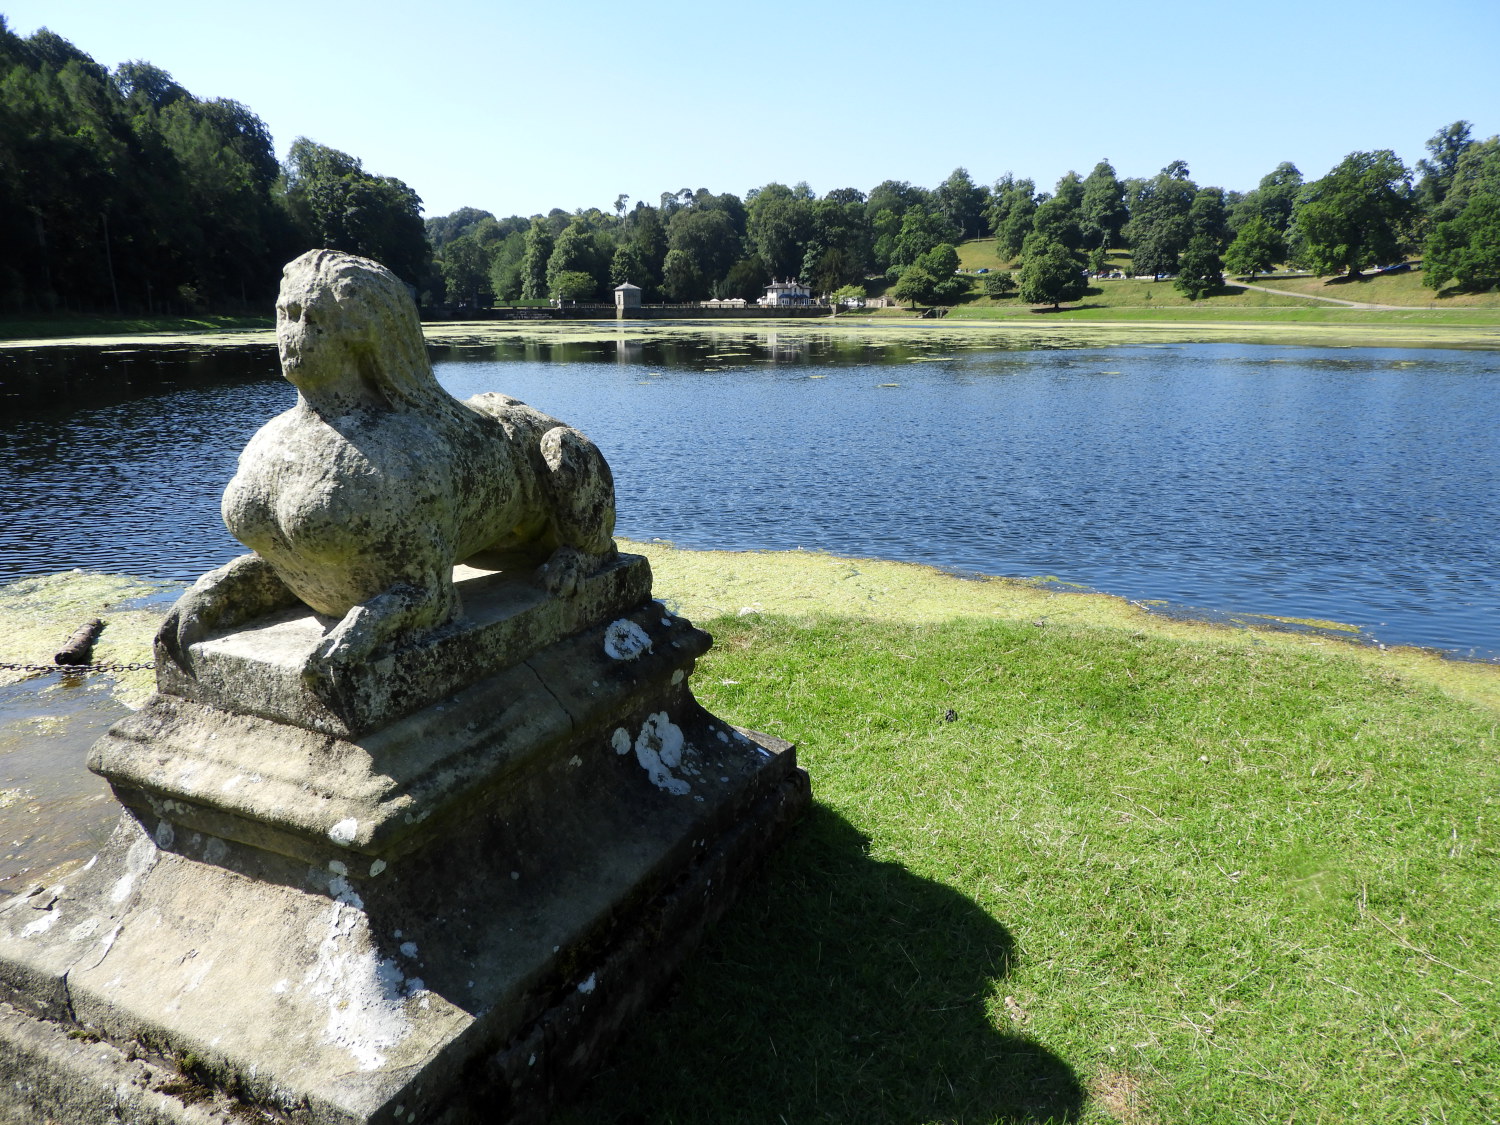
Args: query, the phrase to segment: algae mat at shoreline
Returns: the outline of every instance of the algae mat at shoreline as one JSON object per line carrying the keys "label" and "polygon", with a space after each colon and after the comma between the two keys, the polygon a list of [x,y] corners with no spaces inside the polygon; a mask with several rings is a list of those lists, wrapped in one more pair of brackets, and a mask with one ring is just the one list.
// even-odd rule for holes
{"label": "algae mat at shoreline", "polygon": [[1274,618],[1223,624],[1159,614],[1123,598],[1091,591],[1070,591],[1035,582],[979,575],[961,576],[919,564],[844,557],[807,551],[747,552],[680,550],[670,545],[619,540],[622,549],[647,555],[652,564],[656,595],[695,623],[751,613],[797,617],[851,617],[904,623],[979,618],[1030,622],[1034,627],[1099,630],[1100,643],[1107,643],[1111,631],[1122,635],[1147,634],[1189,643],[1281,648],[1362,661],[1425,681],[1467,701],[1500,710],[1500,666],[1449,660],[1432,651],[1402,647],[1383,648],[1340,637],[1351,627],[1324,621],[1314,632],[1284,631]]}
{"label": "algae mat at shoreline", "polygon": [[[657,596],[695,623],[750,613],[799,617],[850,617],[898,622],[932,622],[969,617],[1030,622],[1039,628],[1081,628],[1146,633],[1187,642],[1208,640],[1244,646],[1285,646],[1368,661],[1421,679],[1477,703],[1500,709],[1500,666],[1447,660],[1423,649],[1381,648],[1340,639],[1338,622],[1308,633],[1281,631],[1272,619],[1219,624],[1163,615],[1114,595],[1061,589],[1034,582],[978,575],[962,576],[918,564],[844,557],[809,551],[697,551],[621,539],[620,548],[649,557]],[[106,621],[94,654],[98,663],[137,663],[151,660],[151,638],[176,585],[124,576],[75,571],[26,579],[0,587],[0,634],[8,638],[0,662],[46,663],[77,627],[93,616]],[[128,706],[139,706],[153,686],[152,673],[143,670],[110,675],[111,693]],[[0,669],[0,685],[28,678],[26,672]]]}

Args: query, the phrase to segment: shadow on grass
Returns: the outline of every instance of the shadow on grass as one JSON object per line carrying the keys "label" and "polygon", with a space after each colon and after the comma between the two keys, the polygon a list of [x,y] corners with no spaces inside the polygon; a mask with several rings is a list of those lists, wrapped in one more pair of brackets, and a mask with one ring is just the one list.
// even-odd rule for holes
{"label": "shadow on grass", "polygon": [[816,804],[794,840],[781,851],[691,962],[669,999],[636,1025],[577,1102],[554,1118],[554,1125],[661,1123],[956,1122],[1062,1123],[1076,1120],[1084,1103],[1083,1087],[1067,1063],[1019,1032],[999,1031],[988,1016],[1015,951],[1008,931],[964,895],[869,855],[869,841],[839,815]]}

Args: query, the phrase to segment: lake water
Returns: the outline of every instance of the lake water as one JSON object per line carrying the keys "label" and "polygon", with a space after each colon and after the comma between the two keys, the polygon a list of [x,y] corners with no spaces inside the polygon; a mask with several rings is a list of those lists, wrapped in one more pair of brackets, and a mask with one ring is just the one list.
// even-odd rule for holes
{"label": "lake water", "polygon": [[[1418,644],[1484,660],[1500,655],[1500,352],[1324,348],[1242,344],[1006,348],[990,337],[887,337],[761,329],[548,345],[516,335],[495,344],[433,347],[439,378],[457,396],[499,389],[582,428],[602,447],[616,474],[620,535],[696,548],[806,548],[1014,576],[1048,576],[1108,592],[1224,614],[1264,614],[1351,622],[1385,643]],[[249,434],[295,399],[268,347],[221,348],[0,349],[0,490],[0,581],[79,566],[185,581],[241,552],[218,520],[219,495]]]}

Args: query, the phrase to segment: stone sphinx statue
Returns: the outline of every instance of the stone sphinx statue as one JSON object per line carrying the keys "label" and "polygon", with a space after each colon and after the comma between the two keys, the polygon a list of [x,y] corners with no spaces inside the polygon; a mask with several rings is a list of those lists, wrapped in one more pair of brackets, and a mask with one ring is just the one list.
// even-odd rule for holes
{"label": "stone sphinx statue", "polygon": [[601,454],[578,432],[501,394],[456,402],[433,380],[412,301],[394,276],[368,260],[317,250],[288,265],[277,309],[281,360],[299,400],[251,439],[222,503],[228,528],[254,552],[202,577],[175,605],[158,636],[157,693],[97,741],[88,760],[122,805],[117,830],[87,865],[0,908],[0,1120],[97,1125],[272,1119],[333,1125],[422,1125],[541,1120],[560,1092],[576,1088],[722,913],[810,799],[790,744],[725,723],[696,702],[689,677],[712,639],[653,597],[649,560],[614,548],[612,476]]}
{"label": "stone sphinx statue", "polygon": [[503,394],[486,393],[460,403],[439,386],[428,360],[415,306],[401,281],[375,261],[328,250],[314,250],[287,264],[277,303],[278,349],[284,375],[299,391],[296,406],[268,422],[248,443],[222,501],[228,531],[254,552],[205,575],[174,608],[157,638],[164,655],[191,674],[190,645],[201,636],[300,603],[336,621],[309,666],[311,677],[366,659],[397,636],[440,628],[459,615],[452,566],[478,555],[502,552],[539,564],[535,579],[552,594],[571,595],[582,578],[615,556],[613,481],[605,458],[582,433]]}

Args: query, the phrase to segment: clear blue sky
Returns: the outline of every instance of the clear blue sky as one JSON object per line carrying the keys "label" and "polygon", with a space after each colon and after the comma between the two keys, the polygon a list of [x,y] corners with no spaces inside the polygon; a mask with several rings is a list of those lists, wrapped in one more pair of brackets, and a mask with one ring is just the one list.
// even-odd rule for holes
{"label": "clear blue sky", "polygon": [[197,96],[236,98],[266,120],[281,157],[299,135],[360,157],[368,171],[400,177],[418,192],[430,217],[470,204],[501,215],[611,205],[620,193],[655,202],[662,191],[701,187],[740,194],[767,181],[807,181],[818,194],[845,185],[867,190],[886,177],[933,187],[961,164],[981,183],[1011,171],[1049,189],[1061,174],[1109,158],[1121,176],[1150,176],[1173,159],[1186,159],[1197,183],[1246,190],[1284,159],[1316,179],[1350,151],[1389,147],[1413,165],[1433,132],[1462,117],[1480,138],[1500,132],[1500,0],[1296,0],[1026,3],[745,0],[732,5],[555,0],[549,3],[363,0],[143,0],[0,0],[0,10],[18,35],[47,26],[107,66],[138,58],[160,65]]}

